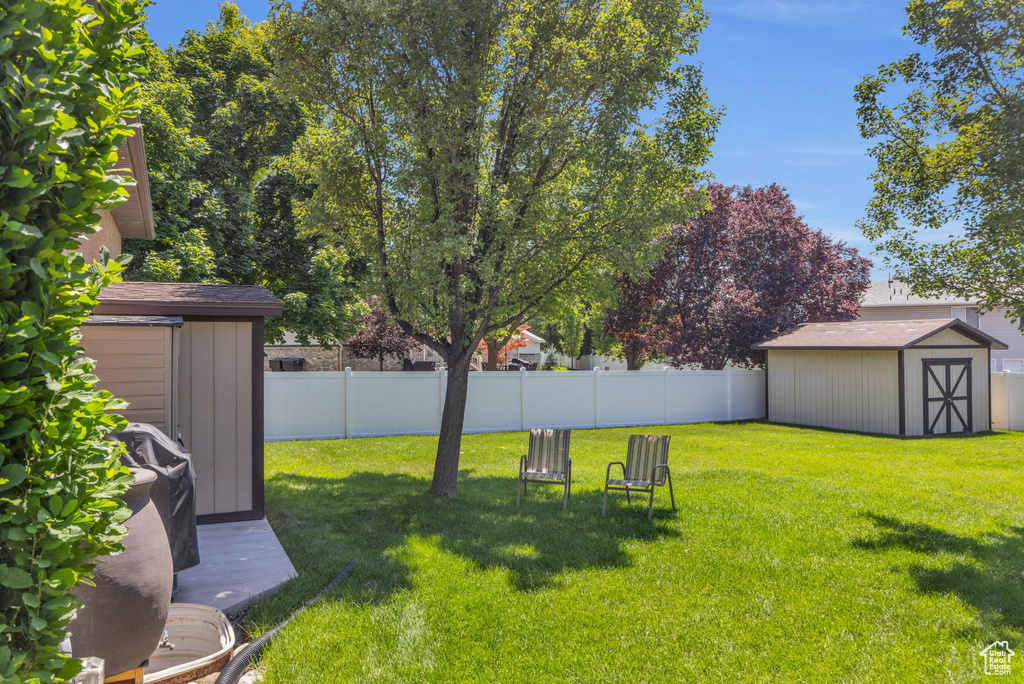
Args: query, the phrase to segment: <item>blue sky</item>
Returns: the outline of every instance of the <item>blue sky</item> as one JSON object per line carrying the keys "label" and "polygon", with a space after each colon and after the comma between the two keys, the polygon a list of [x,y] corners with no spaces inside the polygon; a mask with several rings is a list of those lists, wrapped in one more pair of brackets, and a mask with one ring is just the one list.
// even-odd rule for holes
{"label": "blue sky", "polygon": [[[879,257],[870,254],[871,247],[855,227],[870,196],[872,163],[865,153],[869,144],[858,136],[854,87],[864,75],[874,72],[882,64],[914,51],[916,46],[900,32],[904,21],[903,0],[704,0],[712,21],[703,36],[698,60],[704,65],[705,81],[713,104],[727,108],[714,148],[710,167],[719,182],[738,185],[761,185],[776,182],[785,187],[808,224],[853,245],[876,262],[874,280],[886,277]],[[176,43],[188,28],[201,29],[218,15],[216,0],[158,0],[148,9],[150,35],[160,44]],[[267,17],[269,3],[265,0],[235,0],[245,15],[256,22]]]}

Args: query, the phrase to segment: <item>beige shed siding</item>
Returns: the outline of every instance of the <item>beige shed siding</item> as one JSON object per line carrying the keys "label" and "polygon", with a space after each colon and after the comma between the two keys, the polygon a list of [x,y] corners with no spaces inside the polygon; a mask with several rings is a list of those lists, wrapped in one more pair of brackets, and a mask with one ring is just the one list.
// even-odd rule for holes
{"label": "beige shed siding", "polygon": [[173,433],[172,377],[173,365],[172,327],[113,326],[82,326],[82,343],[85,355],[97,362],[95,373],[99,379],[98,388],[107,390],[130,405],[120,412],[128,421],[151,423],[169,435]]}
{"label": "beige shed siding", "polygon": [[960,346],[969,346],[973,347],[984,348],[983,345],[969,338],[954,330],[948,329],[939,332],[918,343],[918,346],[934,346],[938,345],[947,346],[951,345]]}
{"label": "beige shed siding", "polygon": [[[911,436],[920,436],[925,434],[924,415],[923,359],[930,358],[954,359],[971,358],[972,392],[974,397],[973,416],[973,432],[981,432],[991,429],[991,418],[989,412],[989,393],[990,375],[988,365],[988,350],[984,348],[942,349],[931,349],[916,347],[904,351],[906,414],[906,435]],[[922,344],[935,343],[930,339]]]}
{"label": "beige shed siding", "polygon": [[769,421],[894,435],[899,433],[898,359],[896,351],[793,350],[771,350],[768,359]]}
{"label": "beige shed siding", "polygon": [[197,514],[202,515],[252,510],[252,386],[251,369],[252,331],[250,322],[206,322],[186,321],[182,329],[179,377],[179,420],[183,441],[192,453],[197,475]]}

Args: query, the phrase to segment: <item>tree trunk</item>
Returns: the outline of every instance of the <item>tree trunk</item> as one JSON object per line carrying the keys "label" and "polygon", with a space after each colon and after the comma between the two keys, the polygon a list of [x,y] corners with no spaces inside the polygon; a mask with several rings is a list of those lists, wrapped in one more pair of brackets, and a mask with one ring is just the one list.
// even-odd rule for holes
{"label": "tree trunk", "polygon": [[498,360],[501,349],[509,342],[515,333],[510,333],[501,338],[493,337],[489,339],[485,337],[484,341],[487,346],[488,351],[486,364],[484,369],[488,371],[498,371]]}
{"label": "tree trunk", "polygon": [[472,355],[471,350],[467,350],[448,369],[447,385],[432,483],[429,491],[431,495],[443,497],[454,497],[456,493],[461,442],[468,387],[469,366]]}
{"label": "tree trunk", "polygon": [[491,337],[484,340],[487,346],[487,358],[484,370],[489,371],[498,371],[498,352],[500,348],[496,337]]}
{"label": "tree trunk", "polygon": [[379,369],[382,373],[384,370],[384,355],[380,355],[379,358]]}

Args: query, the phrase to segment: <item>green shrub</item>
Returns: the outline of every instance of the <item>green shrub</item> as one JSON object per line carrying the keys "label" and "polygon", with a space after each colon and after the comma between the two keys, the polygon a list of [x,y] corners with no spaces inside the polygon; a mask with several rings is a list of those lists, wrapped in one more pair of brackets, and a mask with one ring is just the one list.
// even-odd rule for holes
{"label": "green shrub", "polygon": [[127,515],[118,497],[131,478],[118,462],[119,449],[102,438],[125,421],[104,411],[122,406],[107,393],[94,391],[91,362],[78,355],[79,327],[97,301],[99,288],[113,280],[121,265],[88,266],[76,250],[78,239],[95,231],[98,210],[123,201],[125,180],[108,172],[131,131],[122,118],[137,116],[135,79],[142,74],[130,30],[140,21],[140,0],[99,0],[88,5],[81,0],[13,0],[0,4],[0,183],[0,528],[0,681],[17,683],[63,681],[78,673],[79,663],[60,654],[59,648],[76,605],[68,590],[89,577],[97,556],[118,551]]}

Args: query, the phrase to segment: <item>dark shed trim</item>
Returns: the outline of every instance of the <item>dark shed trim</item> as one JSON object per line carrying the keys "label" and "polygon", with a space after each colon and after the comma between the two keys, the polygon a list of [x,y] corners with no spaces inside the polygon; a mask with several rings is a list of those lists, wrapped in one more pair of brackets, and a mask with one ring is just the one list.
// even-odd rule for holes
{"label": "dark shed trim", "polygon": [[905,384],[905,367],[904,350],[898,350],[898,396],[899,408],[898,413],[899,431],[899,435],[906,436],[906,407]]}

